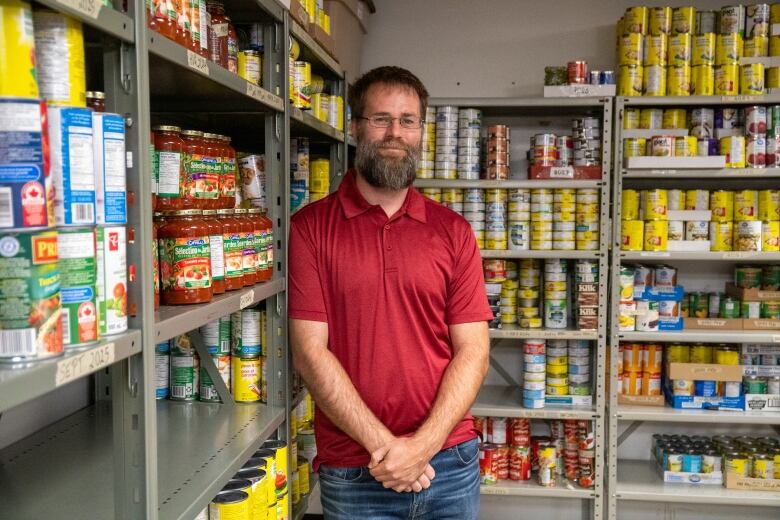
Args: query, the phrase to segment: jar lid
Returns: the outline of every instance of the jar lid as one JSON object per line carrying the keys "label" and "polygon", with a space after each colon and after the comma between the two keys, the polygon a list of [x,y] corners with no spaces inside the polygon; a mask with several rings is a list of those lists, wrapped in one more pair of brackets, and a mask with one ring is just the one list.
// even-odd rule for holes
{"label": "jar lid", "polygon": [[263,213],[263,210],[260,208],[250,208],[246,211],[251,214],[259,214]]}
{"label": "jar lid", "polygon": [[231,142],[231,137],[223,135],[218,134],[217,137],[219,139],[228,142],[228,143]]}
{"label": "jar lid", "polygon": [[181,132],[181,128],[177,126],[167,125],[157,125],[152,128],[153,131],[172,132],[180,133]]}
{"label": "jar lid", "polygon": [[181,133],[182,135],[198,137],[202,137],[203,136],[203,132],[197,130],[185,129],[187,130],[182,130]]}
{"label": "jar lid", "polygon": [[186,210],[178,210],[171,212],[172,215],[177,216],[197,216],[202,215],[202,210],[198,209],[188,209]]}
{"label": "jar lid", "polygon": [[242,51],[245,55],[252,56],[258,56],[259,54],[260,53],[256,50],[252,49],[246,49]]}
{"label": "jar lid", "polygon": [[205,132],[204,131],[203,136],[204,138],[209,139],[218,139],[218,135],[213,133]]}
{"label": "jar lid", "polygon": [[86,97],[88,98],[101,99],[105,99],[105,93],[100,91],[87,91],[86,93]]}
{"label": "jar lid", "polygon": [[237,214],[243,214],[247,213],[247,210],[242,208],[236,208],[235,210],[234,208],[234,213]]}
{"label": "jar lid", "polygon": [[232,209],[221,209],[217,210],[217,212],[218,215],[232,215],[234,214],[234,210]]}
{"label": "jar lid", "polygon": [[210,216],[215,215],[217,214],[217,210],[213,209],[205,209],[207,210],[202,210],[202,214],[205,216]]}

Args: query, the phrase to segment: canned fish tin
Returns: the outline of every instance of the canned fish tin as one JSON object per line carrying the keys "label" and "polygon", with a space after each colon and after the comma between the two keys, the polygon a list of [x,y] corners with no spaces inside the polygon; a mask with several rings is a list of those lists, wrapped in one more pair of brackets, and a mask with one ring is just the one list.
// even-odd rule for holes
{"label": "canned fish tin", "polygon": [[92,228],[73,228],[60,230],[57,237],[58,245],[62,311],[63,342],[66,348],[80,347],[97,341],[99,337],[98,326],[97,295],[96,283],[97,279],[95,249],[95,236]]}
{"label": "canned fish tin", "polygon": [[710,222],[710,233],[711,251],[732,251],[733,222],[729,221],[724,221],[722,222]]}
{"label": "canned fish tin", "polygon": [[741,65],[740,86],[740,93],[743,95],[762,95],[764,92],[764,65],[761,63],[754,63],[750,64]]}
{"label": "canned fish tin", "polygon": [[738,95],[739,65],[737,64],[716,65],[714,79],[715,87],[714,91],[716,95]]}
{"label": "canned fish tin", "polygon": [[97,286],[97,299],[100,330],[100,336],[120,333],[126,331],[128,326],[127,309],[127,266],[126,243],[126,229],[122,226],[103,226],[95,228],[96,246]]}
{"label": "canned fish tin", "polygon": [[726,155],[726,168],[745,168],[746,164],[746,141],[744,136],[728,136],[720,139],[720,149],[721,155]]}
{"label": "canned fish tin", "polygon": [[92,110],[84,108],[62,107],[49,107],[47,113],[51,160],[51,175],[54,194],[53,202],[55,221],[58,226],[95,225],[95,212],[96,184],[93,151],[93,125]]}
{"label": "canned fish tin", "polygon": [[51,205],[52,191],[52,182],[44,165],[45,155],[48,145],[44,128],[46,108],[45,104],[37,100],[0,98],[0,156],[2,160],[0,167],[0,206],[6,209],[0,213],[0,228],[25,228],[48,227],[54,224],[53,209]]}
{"label": "canned fish tin", "polygon": [[53,231],[28,233],[8,233],[0,235],[0,271],[3,290],[0,294],[0,362],[24,362],[56,356],[63,353],[63,339],[61,318],[60,275],[58,264],[57,233]]}
{"label": "canned fish tin", "polygon": [[169,379],[170,389],[170,399],[184,401],[194,401],[198,399],[200,365],[198,356],[192,349],[188,352],[182,351],[178,349],[171,349],[170,360],[170,375]]}
{"label": "canned fish tin", "polygon": [[231,392],[234,398],[238,402],[256,402],[260,400],[261,396],[261,362],[260,358],[244,358],[234,355],[231,359],[232,370],[231,385]]}

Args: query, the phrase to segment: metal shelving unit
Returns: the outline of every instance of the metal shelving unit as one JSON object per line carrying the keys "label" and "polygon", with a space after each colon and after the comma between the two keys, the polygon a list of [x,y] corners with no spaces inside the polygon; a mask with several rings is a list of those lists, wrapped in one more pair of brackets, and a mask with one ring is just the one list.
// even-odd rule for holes
{"label": "metal shelving unit", "polygon": [[[741,189],[776,189],[780,169],[676,169],[658,168],[629,169],[624,167],[623,148],[623,120],[626,107],[679,108],[780,104],[780,95],[760,96],[656,97],[616,98],[615,113],[615,172],[613,186],[613,232],[611,270],[612,291],[610,305],[612,354],[616,353],[620,341],[631,341],[725,343],[772,343],[780,341],[780,330],[686,330],[671,332],[622,332],[618,330],[619,276],[621,263],[669,264],[684,266],[696,266],[700,277],[719,268],[732,268],[734,263],[763,263],[780,261],[780,254],[769,252],[667,252],[621,251],[620,235],[621,215],[621,193],[624,188],[642,189],[660,187],[684,189],[700,188]],[[606,508],[612,520],[627,516],[626,512],[618,513],[622,501],[644,501],[667,503],[780,506],[778,493],[738,491],[719,486],[698,486],[665,484],[654,463],[646,460],[620,459],[618,450],[644,423],[674,425],[687,425],[693,428],[715,428],[719,425],[748,425],[777,427],[780,423],[780,414],[769,412],[748,412],[720,410],[691,410],[618,404],[617,355],[611,355],[608,415],[609,434]]]}
{"label": "metal shelving unit", "polygon": [[414,184],[418,188],[526,188],[588,188],[600,190],[600,249],[595,251],[504,251],[482,250],[482,258],[590,259],[599,261],[599,329],[592,331],[540,329],[522,329],[517,326],[505,326],[500,329],[491,329],[489,334],[494,343],[492,352],[516,349],[518,353],[522,351],[521,339],[585,339],[594,341],[594,405],[586,408],[547,407],[541,410],[523,409],[521,392],[513,374],[508,373],[491,354],[491,366],[508,384],[499,386],[487,385],[482,388],[472,409],[474,415],[514,417],[526,417],[534,419],[581,419],[593,421],[596,437],[595,473],[598,477],[594,489],[583,489],[565,482],[551,488],[539,486],[534,482],[502,482],[496,485],[481,487],[481,494],[583,499],[583,518],[602,519],[603,473],[604,467],[605,425],[604,419],[605,391],[608,248],[610,191],[609,185],[612,145],[612,98],[431,98],[429,106],[452,105],[467,108],[479,108],[483,115],[483,125],[496,124],[509,124],[514,132],[518,127],[520,132],[536,130],[540,119],[549,122],[550,118],[568,125],[567,118],[593,114],[602,119],[602,180],[542,180],[514,179],[506,181],[417,179]]}

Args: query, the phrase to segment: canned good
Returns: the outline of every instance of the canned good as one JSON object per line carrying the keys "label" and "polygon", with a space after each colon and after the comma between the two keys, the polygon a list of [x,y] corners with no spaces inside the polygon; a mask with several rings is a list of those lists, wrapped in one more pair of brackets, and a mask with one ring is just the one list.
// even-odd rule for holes
{"label": "canned good", "polygon": [[184,346],[181,341],[189,341],[188,337],[179,336],[175,339],[179,342],[179,348],[171,349],[170,360],[170,374],[169,379],[170,389],[169,391],[170,399],[184,401],[194,401],[198,399],[199,383],[199,375],[200,365],[198,356],[190,346],[190,350],[185,350],[180,347]]}
{"label": "canned good", "polygon": [[741,66],[740,86],[740,93],[743,95],[762,95],[764,92],[764,74],[765,76],[764,65],[761,63],[755,63],[751,64],[746,64]]}
{"label": "canned good", "polygon": [[710,222],[710,231],[711,251],[731,251],[733,247],[732,236],[733,238],[733,224],[731,221],[723,222]]}
{"label": "canned good", "polygon": [[762,223],[759,221],[740,221],[735,223],[734,236],[734,251],[761,251],[762,241]]}
{"label": "canned good", "polygon": [[126,229],[120,226],[95,227],[96,247],[97,293],[97,300],[100,332],[100,336],[115,334],[126,331],[128,327],[127,306],[127,266],[126,243]]}
{"label": "canned good", "polygon": [[720,139],[720,149],[721,155],[726,155],[726,168],[744,168],[746,165],[746,141],[744,136],[728,136]]}
{"label": "canned good", "polygon": [[739,65],[735,63],[733,64],[724,64],[715,66],[714,79],[714,91],[715,95],[738,95],[739,69]]}
{"label": "canned good", "polygon": [[668,221],[658,220],[656,221],[646,221],[644,227],[644,250],[649,251],[667,251],[668,231]]}
{"label": "canned good", "polygon": [[57,234],[57,249],[59,257],[61,308],[63,342],[66,347],[77,347],[96,342],[99,337],[97,302],[97,273],[95,253],[95,236],[92,228],[64,228]]}
{"label": "canned good", "polygon": [[255,402],[260,401],[262,393],[261,382],[261,362],[260,358],[244,358],[234,355],[231,359],[232,370],[231,385],[231,392],[234,398],[238,402]]}

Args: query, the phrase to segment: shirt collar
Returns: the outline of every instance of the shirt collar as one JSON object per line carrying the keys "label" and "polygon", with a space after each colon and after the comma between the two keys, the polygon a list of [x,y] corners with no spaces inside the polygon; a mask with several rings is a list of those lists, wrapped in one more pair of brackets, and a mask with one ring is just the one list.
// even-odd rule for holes
{"label": "shirt collar", "polygon": [[[337,196],[346,218],[350,219],[367,211],[375,206],[370,204],[363,196],[358,189],[356,181],[356,172],[352,169],[347,172],[338,189]],[[400,212],[409,216],[423,223],[427,223],[425,200],[423,196],[412,186],[410,186]]]}

